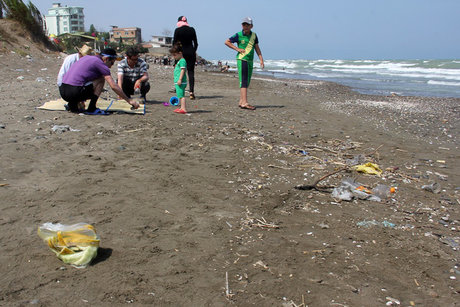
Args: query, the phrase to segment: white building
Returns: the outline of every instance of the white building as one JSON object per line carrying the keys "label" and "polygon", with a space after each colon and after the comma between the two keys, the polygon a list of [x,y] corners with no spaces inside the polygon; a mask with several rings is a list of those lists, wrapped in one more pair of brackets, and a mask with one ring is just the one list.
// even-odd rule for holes
{"label": "white building", "polygon": [[152,40],[150,42],[154,48],[163,47],[171,47],[172,45],[172,43],[173,37],[165,36],[152,36]]}
{"label": "white building", "polygon": [[83,7],[71,7],[63,6],[59,3],[53,3],[53,7],[48,10],[48,14],[44,16],[45,23],[46,29],[46,33],[49,35],[53,34],[57,36],[66,33],[85,32],[84,21]]}

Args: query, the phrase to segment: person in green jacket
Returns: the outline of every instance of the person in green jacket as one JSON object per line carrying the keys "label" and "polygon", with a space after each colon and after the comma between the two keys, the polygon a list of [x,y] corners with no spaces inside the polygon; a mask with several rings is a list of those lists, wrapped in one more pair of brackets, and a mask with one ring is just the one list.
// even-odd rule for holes
{"label": "person in green jacket", "polygon": [[239,108],[250,110],[255,110],[256,108],[248,103],[247,96],[247,90],[249,86],[252,74],[253,66],[254,50],[259,57],[261,70],[264,68],[264,63],[257,35],[251,31],[253,27],[253,20],[249,16],[242,19],[242,31],[237,33],[225,41],[225,45],[234,50],[237,51],[237,63],[239,76],[240,90]]}

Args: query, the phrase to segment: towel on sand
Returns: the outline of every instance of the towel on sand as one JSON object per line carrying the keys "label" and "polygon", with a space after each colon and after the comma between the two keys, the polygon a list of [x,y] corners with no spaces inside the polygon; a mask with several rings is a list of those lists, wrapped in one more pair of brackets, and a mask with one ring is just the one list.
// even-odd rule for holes
{"label": "towel on sand", "polygon": [[[129,105],[126,101],[122,100],[110,100],[99,98],[97,102],[97,107],[103,111],[114,112],[122,112],[136,114],[140,114],[145,115],[145,104],[140,104],[139,109],[131,109],[131,105]],[[56,111],[65,111],[66,109],[64,105],[68,103],[62,99],[59,99],[46,102],[41,106],[37,108],[41,109]]]}

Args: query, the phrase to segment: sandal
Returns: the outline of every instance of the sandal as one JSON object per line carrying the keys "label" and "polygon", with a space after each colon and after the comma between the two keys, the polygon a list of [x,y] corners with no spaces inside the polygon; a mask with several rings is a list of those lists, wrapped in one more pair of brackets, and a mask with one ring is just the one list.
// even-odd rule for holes
{"label": "sandal", "polygon": [[194,93],[190,93],[190,98],[191,100],[195,100],[196,97],[195,97]]}
{"label": "sandal", "polygon": [[182,109],[178,108],[179,109],[175,109],[174,112],[177,113],[182,114],[186,114],[187,112]]}
{"label": "sandal", "polygon": [[97,108],[92,112],[88,112],[90,111],[84,112],[84,114],[89,115],[109,115],[109,113],[105,111],[101,110],[98,108]]}
{"label": "sandal", "polygon": [[239,105],[239,108],[243,109],[252,110],[256,110],[256,107],[248,104],[246,105]]}

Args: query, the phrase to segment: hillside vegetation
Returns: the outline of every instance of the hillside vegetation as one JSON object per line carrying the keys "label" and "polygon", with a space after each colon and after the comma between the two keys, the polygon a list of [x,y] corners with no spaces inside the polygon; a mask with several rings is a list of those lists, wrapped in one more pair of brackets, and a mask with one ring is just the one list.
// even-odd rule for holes
{"label": "hillside vegetation", "polygon": [[57,51],[58,47],[49,41],[43,30],[43,22],[42,15],[32,2],[29,1],[27,5],[21,0],[0,0],[0,51],[4,52],[8,50],[13,50],[18,47],[17,45],[24,47],[24,44],[20,42],[25,39],[37,45],[38,49],[46,50]]}

